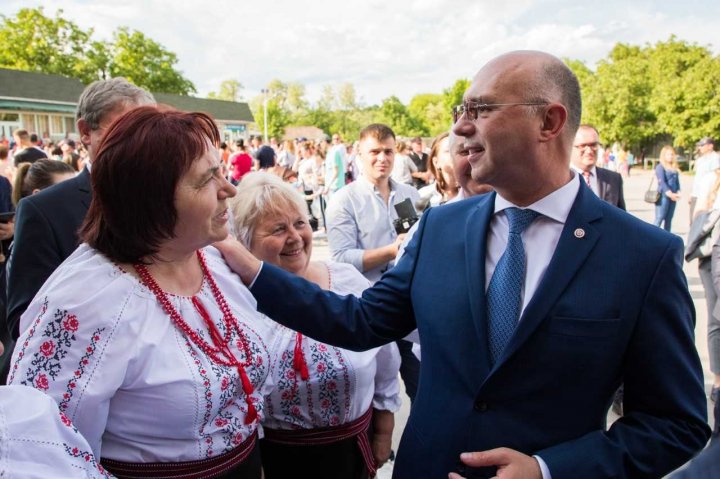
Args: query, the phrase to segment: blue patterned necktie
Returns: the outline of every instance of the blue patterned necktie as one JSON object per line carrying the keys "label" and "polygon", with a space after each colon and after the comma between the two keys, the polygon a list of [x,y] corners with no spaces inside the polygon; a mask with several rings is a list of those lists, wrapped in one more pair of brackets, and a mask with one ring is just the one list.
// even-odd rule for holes
{"label": "blue patterned necktie", "polygon": [[509,231],[507,247],[497,264],[486,293],[488,324],[488,344],[490,348],[492,364],[494,364],[502,353],[513,334],[520,315],[521,305],[521,292],[525,277],[526,263],[525,251],[522,240],[522,232],[541,214],[532,210],[512,207],[505,209],[509,224]]}

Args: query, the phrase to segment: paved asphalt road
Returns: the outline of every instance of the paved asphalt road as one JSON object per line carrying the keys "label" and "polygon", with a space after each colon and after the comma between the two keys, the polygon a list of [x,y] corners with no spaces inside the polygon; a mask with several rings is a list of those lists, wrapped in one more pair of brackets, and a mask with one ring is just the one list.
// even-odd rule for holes
{"label": "paved asphalt road", "polygon": [[[697,261],[685,264],[684,270],[687,277],[690,291],[695,307],[697,316],[696,331],[696,343],[704,368],[706,389],[709,393],[712,382],[712,378],[709,368],[707,340],[707,312],[704,293],[697,269]],[[627,209],[632,214],[645,221],[652,222],[654,218],[654,206],[643,201],[643,197],[652,176],[650,171],[632,170],[630,176],[626,178],[624,190]],[[672,232],[685,239],[689,228],[689,210],[687,200],[691,187],[693,177],[688,175],[681,175],[681,191],[683,197],[677,206],[673,222]],[[404,402],[401,410],[396,416],[396,424],[393,436],[393,448],[396,450],[409,413],[409,399],[403,395]],[[314,241],[313,258],[319,260],[329,258],[329,253],[326,240],[318,238]],[[389,463],[378,472],[378,479],[390,479],[393,465]],[[712,425],[712,404],[708,399],[708,411]],[[611,412],[608,417],[611,423],[616,418]]]}

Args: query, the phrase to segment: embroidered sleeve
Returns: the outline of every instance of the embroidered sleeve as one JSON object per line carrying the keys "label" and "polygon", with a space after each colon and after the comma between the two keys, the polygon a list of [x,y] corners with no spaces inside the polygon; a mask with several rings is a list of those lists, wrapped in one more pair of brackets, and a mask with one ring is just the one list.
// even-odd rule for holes
{"label": "embroidered sleeve", "polygon": [[0,471],[10,471],[13,477],[52,477],[97,479],[114,477],[105,470],[93,454],[85,439],[63,413],[59,411],[56,403],[52,399],[32,388],[17,386],[1,387],[0,402],[0,436],[3,440],[0,457]]}
{"label": "embroidered sleeve", "polygon": [[[14,353],[8,383],[35,387],[56,400],[60,410],[72,421],[89,443],[95,456],[100,457],[101,439],[105,429],[111,400],[123,382],[128,359],[135,347],[132,334],[116,335],[122,315],[137,316],[141,314],[127,312],[128,302],[134,295],[130,294],[123,281],[112,275],[112,265],[104,264],[87,267],[87,261],[80,267],[71,260],[77,256],[77,251],[48,281],[41,292],[46,293],[36,297],[25,312],[22,320],[30,326],[19,337]],[[124,323],[125,330],[131,328]]]}

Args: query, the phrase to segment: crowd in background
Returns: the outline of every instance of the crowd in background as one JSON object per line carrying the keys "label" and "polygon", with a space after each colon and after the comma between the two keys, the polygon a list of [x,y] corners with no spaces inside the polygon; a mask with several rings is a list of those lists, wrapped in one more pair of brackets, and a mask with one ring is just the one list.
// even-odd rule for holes
{"label": "crowd in background", "polygon": [[[429,319],[440,334],[427,336],[431,374],[442,348],[454,350],[454,341],[432,344],[443,335],[441,316],[450,330],[458,326],[452,316],[465,307],[464,275],[451,275],[433,242],[444,246],[456,240],[454,232],[437,227],[420,232],[419,214],[439,205],[427,217],[444,217],[458,229],[467,227],[468,199],[490,211],[487,200],[512,191],[498,181],[499,191],[470,177],[470,157],[486,150],[471,141],[485,107],[532,106],[567,111],[559,102],[523,102],[481,106],[467,101],[453,110],[455,128],[428,143],[420,138],[399,139],[387,125],[367,125],[353,144],[336,134],[313,141],[304,138],[264,143],[260,135],[224,144],[210,116],[156,107],[152,96],[120,79],[93,83],[80,99],[77,117],[85,148],[66,138],[58,145],[42,144],[28,131],[16,130],[13,145],[0,146],[2,209],[0,239],[12,240],[14,207],[23,221],[42,210],[43,222],[71,204],[81,212],[60,223],[68,244],[33,290],[17,308],[11,304],[8,345],[17,338],[8,384],[33,386],[58,400],[61,424],[74,424],[83,436],[84,460],[97,474],[172,474],[180,469],[201,467],[204,472],[230,471],[247,478],[301,476],[370,478],[392,455],[393,414],[400,408],[398,373],[420,421],[446,428],[428,414],[434,395],[449,403],[457,394],[472,403],[471,420],[479,420],[489,407],[472,388],[440,387],[417,397],[421,352],[408,310]],[[362,295],[369,289],[369,309],[388,300],[391,308],[374,313],[400,318],[384,332],[396,342],[358,352],[379,342],[373,337],[357,349],[363,331],[346,342],[322,342],[269,320],[245,286],[249,283],[229,259],[210,246],[226,239],[229,231],[263,266],[256,276],[262,290],[265,272],[296,286],[287,291],[289,316],[307,314],[316,304],[302,304],[302,294]],[[541,160],[525,165],[539,176],[565,181],[567,206],[582,201],[586,210],[603,211],[615,226],[628,223],[621,184],[634,160],[625,151],[602,150],[596,128],[580,124],[576,136],[553,137],[552,164],[543,170]],[[687,395],[664,393],[669,412],[656,420],[671,421],[683,409],[693,409],[687,439],[666,448],[679,453],[660,468],[682,465],[706,434],[691,335],[680,327],[677,347],[688,348],[688,374],[657,381],[687,382]],[[638,399],[638,377],[617,375],[586,387],[599,388],[584,407],[553,410],[556,420],[607,414],[608,397],[624,379],[628,387],[628,415],[614,431],[619,435],[647,406]],[[656,173],[659,182],[658,221],[669,231],[680,188],[674,151],[663,151]],[[452,459],[459,449],[447,438],[441,466],[423,453],[423,438],[410,437],[407,458],[424,459],[433,468],[471,474],[483,464]],[[655,290],[655,303],[678,298],[677,324],[686,329],[688,315],[676,265],[672,265],[667,295]],[[15,238],[25,249],[25,267],[46,254],[56,234],[49,230],[33,241]],[[562,354],[590,359],[613,352],[588,346],[580,351],[558,342],[554,360],[564,369],[568,363]],[[420,256],[457,287],[442,291],[418,262],[419,278],[407,272]],[[540,457],[523,457],[543,477],[560,463],[549,448]],[[313,236],[327,235],[332,261],[312,261]],[[454,373],[425,376],[425,380],[461,382],[467,364],[451,361]],[[70,181],[36,196],[49,186],[71,179],[84,196],[80,203],[60,200],[71,191]],[[459,304],[448,314],[430,301],[442,292]],[[445,252],[463,269],[471,249],[458,246]],[[466,331],[454,340],[467,342],[466,354],[478,354],[476,339]],[[501,361],[513,329],[496,352],[490,338],[491,362]],[[348,308],[329,307],[335,319],[355,318]],[[429,242],[416,241],[399,267],[394,266],[415,234]],[[489,271],[506,268],[500,252],[489,248],[495,257]],[[619,239],[607,234],[600,248],[615,250]],[[642,230],[656,244],[667,240],[663,232]],[[417,279],[427,294],[410,293],[409,278]],[[547,230],[554,217],[545,209],[538,223]],[[583,223],[573,234],[579,240],[594,231]],[[720,179],[700,203],[714,203]],[[575,420],[571,427],[599,432],[598,427]],[[342,335],[340,325],[319,325],[320,330]],[[507,247],[522,234],[509,225]],[[632,371],[640,366],[624,361],[613,369]],[[563,115],[550,115],[547,120],[563,128]],[[601,319],[589,326],[614,327],[613,320]],[[503,427],[496,431],[509,445],[511,431]],[[512,406],[535,418],[527,403]],[[404,471],[422,467],[405,458]],[[654,243],[652,253],[659,264],[665,262]],[[499,215],[511,222],[516,206]],[[487,295],[505,289],[490,282]],[[576,332],[588,324],[566,324]],[[546,431],[555,442],[564,434]],[[513,387],[530,387],[515,377]],[[634,309],[627,314],[634,322],[640,315]],[[595,284],[586,270],[584,283]],[[517,178],[533,186],[534,178]],[[109,101],[93,103],[103,94]],[[507,394],[501,386],[493,394]]]}

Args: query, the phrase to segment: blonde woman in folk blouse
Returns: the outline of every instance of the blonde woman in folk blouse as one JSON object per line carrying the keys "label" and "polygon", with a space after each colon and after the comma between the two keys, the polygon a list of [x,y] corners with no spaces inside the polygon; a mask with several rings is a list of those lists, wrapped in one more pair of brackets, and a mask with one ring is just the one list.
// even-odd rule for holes
{"label": "blonde woman in folk blouse", "polygon": [[[280,355],[271,367],[274,389],[265,399],[266,413],[263,423],[265,438],[260,442],[265,478],[310,477],[321,479],[372,477],[389,456],[394,418],[393,414],[400,407],[398,373],[400,361],[397,347],[392,344],[364,352],[354,352],[321,343],[277,324],[275,334],[281,338]],[[312,281],[324,289],[338,293],[360,295],[370,284],[352,265],[330,262],[311,261],[312,235],[304,199],[290,186],[268,173],[252,173],[247,175],[239,187],[237,196],[231,201],[235,233],[256,257]]]}

